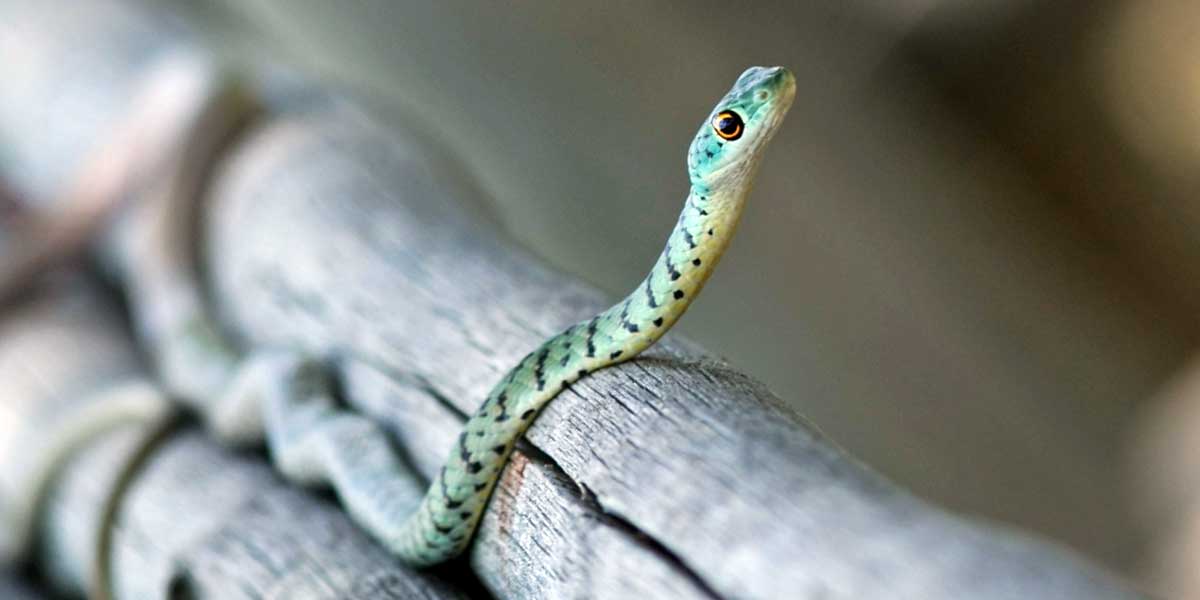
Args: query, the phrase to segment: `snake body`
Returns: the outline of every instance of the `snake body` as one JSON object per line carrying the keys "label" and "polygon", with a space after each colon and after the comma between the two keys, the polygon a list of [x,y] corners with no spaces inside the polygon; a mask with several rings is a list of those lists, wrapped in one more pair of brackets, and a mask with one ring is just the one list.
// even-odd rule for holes
{"label": "snake body", "polygon": [[329,484],[353,520],[401,559],[416,567],[428,566],[450,559],[466,549],[499,477],[517,442],[549,400],[584,375],[634,357],[657,341],[677,321],[702,288],[731,239],[765,149],[790,106],[796,88],[793,76],[784,68],[747,69],[702,126],[686,153],[691,187],[678,222],[652,270],[636,289],[615,306],[548,339],[505,375],[466,424],[446,463],[423,496],[400,458],[393,451],[388,434],[377,423],[338,404],[331,376],[323,361],[291,348],[255,348],[245,355],[226,339],[205,305],[197,276],[189,271],[194,233],[187,228],[206,160],[203,151],[181,161],[157,201],[147,203],[119,257],[136,327],[155,360],[161,385],[201,416],[210,432],[227,443],[241,445],[266,442],[276,468],[291,481],[307,485]]}
{"label": "snake body", "polygon": [[415,566],[430,566],[455,556],[467,546],[515,444],[550,400],[584,375],[633,358],[656,342],[680,317],[701,290],[733,236],[766,145],[779,126],[794,97],[794,77],[783,67],[748,69],[705,121],[689,148],[687,162],[691,187],[678,221],[658,259],[646,278],[626,298],[589,320],[571,326],[533,350],[497,384],[465,426],[440,473],[432,483],[418,511],[406,521],[394,548],[402,559]]}

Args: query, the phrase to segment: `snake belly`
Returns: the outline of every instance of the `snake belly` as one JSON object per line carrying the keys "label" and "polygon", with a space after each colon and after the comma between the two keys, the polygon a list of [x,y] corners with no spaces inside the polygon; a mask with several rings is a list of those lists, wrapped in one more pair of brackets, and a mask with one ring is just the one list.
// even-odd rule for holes
{"label": "snake belly", "polygon": [[455,557],[467,547],[503,469],[519,439],[550,400],[580,378],[599,369],[631,359],[656,342],[678,320],[703,287],[732,238],[767,142],[777,130],[795,95],[795,79],[786,69],[753,67],[745,72],[704,123],[689,147],[687,163],[691,187],[677,223],[656,263],[640,285],[616,305],[553,336],[525,357],[494,387],[475,414],[468,420],[448,458],[417,509],[400,528],[395,539],[384,540],[401,559],[413,566],[429,566]]}

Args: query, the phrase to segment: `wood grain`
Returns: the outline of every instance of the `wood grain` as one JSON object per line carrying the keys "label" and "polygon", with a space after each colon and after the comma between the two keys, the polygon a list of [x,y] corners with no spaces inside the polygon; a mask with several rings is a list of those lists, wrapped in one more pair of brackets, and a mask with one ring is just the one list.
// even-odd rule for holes
{"label": "wood grain", "polygon": [[[37,519],[37,568],[57,592],[78,596],[89,589],[104,509],[113,491],[112,483],[139,454],[149,454],[119,502],[112,539],[113,577],[118,598],[161,598],[185,590],[200,598],[402,598],[443,599],[471,597],[447,581],[449,577],[470,583],[470,577],[452,569],[432,574],[409,572],[362,532],[327,497],[288,485],[274,475],[260,454],[232,454],[194,429],[184,429],[157,446],[146,447],[141,430],[132,426],[95,432],[60,466]],[[52,438],[51,430],[77,404],[98,402],[88,392],[105,389],[108,382],[139,376],[129,339],[118,326],[117,312],[88,286],[80,283],[30,299],[31,309],[12,312],[0,325],[0,380],[7,382],[0,409],[15,430],[30,429]],[[30,447],[0,455],[2,468],[9,469],[39,449]],[[14,435],[15,439],[39,439],[28,435]]]}

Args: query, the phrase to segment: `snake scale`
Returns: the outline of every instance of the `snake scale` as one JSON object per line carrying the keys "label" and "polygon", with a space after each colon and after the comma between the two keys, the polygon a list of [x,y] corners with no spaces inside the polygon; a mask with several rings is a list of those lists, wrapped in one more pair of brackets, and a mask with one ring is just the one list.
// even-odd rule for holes
{"label": "snake scale", "polygon": [[[538,414],[558,393],[588,373],[634,358],[663,336],[696,298],[732,238],[768,142],[777,131],[795,95],[795,79],[787,69],[754,67],[744,72],[703,123],[686,153],[690,190],[677,224],[649,274],[626,298],[592,318],[572,326],[541,344],[502,378],[466,424],[443,467],[422,498],[402,460],[393,452],[389,435],[375,422],[339,405],[329,369],[322,360],[288,348],[253,348],[245,355],[220,333],[220,326],[206,308],[198,277],[192,271],[195,233],[191,228],[202,177],[216,147],[185,153],[151,201],[143,202],[112,258],[127,291],[134,324],[154,363],[162,386],[202,418],[210,432],[230,445],[266,443],[276,468],[294,483],[331,486],[353,520],[402,560],[415,567],[427,567],[455,557],[467,547],[514,447]],[[233,93],[229,117],[247,108],[244,97]]]}

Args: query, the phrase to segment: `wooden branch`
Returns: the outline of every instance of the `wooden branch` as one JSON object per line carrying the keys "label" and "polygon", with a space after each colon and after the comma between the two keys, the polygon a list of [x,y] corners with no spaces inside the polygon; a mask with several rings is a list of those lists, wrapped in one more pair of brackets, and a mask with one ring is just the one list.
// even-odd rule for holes
{"label": "wooden branch", "polygon": [[[199,598],[321,597],[450,599],[469,597],[446,582],[441,574],[413,573],[402,566],[354,526],[332,501],[281,482],[259,456],[236,456],[189,428],[154,446],[147,446],[142,430],[132,425],[97,432],[72,454],[51,485],[37,521],[38,567],[59,592],[76,595],[89,589],[100,530],[117,479],[143,454],[145,459],[119,500],[111,549],[114,587],[119,598],[162,598],[171,590],[187,590]],[[84,407],[104,400],[95,394],[112,382],[140,377],[136,359],[111,307],[82,285],[32,299],[28,308],[10,313],[0,324],[0,377],[6,383],[0,407],[7,429],[0,427],[0,462],[6,470],[43,450],[36,441],[53,437],[53,429]],[[21,491],[0,487],[0,506]],[[33,440],[15,453],[9,442],[13,440]]]}
{"label": "wooden branch", "polygon": [[[950,515],[896,488],[833,446],[756,382],[675,337],[636,361],[589,376],[557,399],[530,430],[529,443],[508,467],[471,553],[471,563],[488,586],[501,597],[626,597],[765,598],[789,597],[1052,598],[1125,598],[1137,594],[1069,552],[1026,535]],[[480,204],[445,165],[429,158],[420,139],[385,132],[345,110],[326,107],[260,129],[223,165],[214,184],[206,265],[214,283],[214,295],[234,330],[251,344],[300,346],[331,357],[342,367],[347,403],[389,425],[423,475],[431,477],[454,441],[462,415],[472,411],[495,381],[543,338],[605,306],[601,295],[537,261],[464,207]]]}

